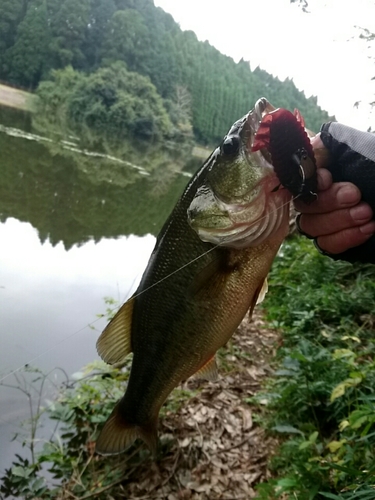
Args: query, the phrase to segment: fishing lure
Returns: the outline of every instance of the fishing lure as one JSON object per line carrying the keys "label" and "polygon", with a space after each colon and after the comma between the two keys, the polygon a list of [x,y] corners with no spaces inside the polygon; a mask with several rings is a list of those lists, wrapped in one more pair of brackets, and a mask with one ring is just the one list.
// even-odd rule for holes
{"label": "fishing lure", "polygon": [[253,142],[252,151],[259,151],[269,153],[270,159],[280,183],[295,196],[308,203],[314,201],[317,196],[317,178],[316,174],[317,168],[313,150],[310,140],[306,132],[303,118],[297,109],[294,113],[282,108],[275,109],[267,102],[266,110],[271,108],[272,110],[263,116]]}

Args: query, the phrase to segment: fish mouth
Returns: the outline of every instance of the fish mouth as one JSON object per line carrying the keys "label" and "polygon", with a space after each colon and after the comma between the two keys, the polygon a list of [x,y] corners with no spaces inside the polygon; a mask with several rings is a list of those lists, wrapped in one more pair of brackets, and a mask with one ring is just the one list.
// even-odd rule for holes
{"label": "fish mouth", "polygon": [[[234,134],[242,145],[236,156],[229,161],[225,157],[225,153],[219,147],[212,156],[212,161],[209,172],[203,184],[198,189],[188,209],[188,222],[202,240],[217,245],[235,248],[241,248],[258,245],[280,227],[288,209],[288,195],[285,190],[275,193],[275,189],[280,184],[272,166],[264,151],[252,151],[254,137],[264,116],[276,109],[264,97],[257,100],[253,109],[234,124],[223,141],[224,145],[232,146],[230,139]],[[237,182],[231,185],[227,177],[231,175],[229,171],[237,166],[242,162],[241,168],[237,171],[239,178],[245,172],[244,176],[245,182]]]}
{"label": "fish mouth", "polygon": [[[258,246],[281,227],[282,223],[288,218],[290,194],[285,190],[274,193],[265,186],[260,190],[258,196],[252,202],[242,205],[226,205],[216,199],[214,193],[205,186],[206,205],[204,209],[199,208],[192,203],[188,211],[188,221],[190,225],[196,232],[201,240],[216,245],[239,249]],[[266,184],[271,185],[274,181],[273,177],[268,178]],[[207,206],[210,200],[212,205]]]}
{"label": "fish mouth", "polygon": [[254,106],[253,115],[257,118],[258,122],[258,124],[256,130],[257,131],[259,127],[260,122],[265,115],[277,109],[264,97],[260,97],[256,102]]}

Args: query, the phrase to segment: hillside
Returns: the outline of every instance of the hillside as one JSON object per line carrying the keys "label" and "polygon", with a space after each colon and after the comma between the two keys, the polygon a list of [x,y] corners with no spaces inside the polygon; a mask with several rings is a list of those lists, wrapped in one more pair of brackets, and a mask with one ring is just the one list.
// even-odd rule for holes
{"label": "hillside", "polygon": [[258,98],[264,95],[277,105],[291,109],[298,107],[306,119],[307,126],[313,130],[318,130],[322,122],[328,119],[328,115],[318,107],[315,97],[306,98],[295,86],[292,80],[280,81],[259,68],[251,72],[249,63],[243,60],[236,64],[230,57],[223,55],[207,42],[200,42],[192,31],[183,31],[170,15],[154,5],[153,0],[50,0],[2,0],[0,8],[0,80],[35,91],[41,81],[49,78],[51,70],[71,66],[75,70],[88,74],[119,61],[124,62],[128,71],[137,73],[149,78],[160,96],[173,124],[190,120],[196,139],[203,143],[216,143],[234,120],[246,112]]}

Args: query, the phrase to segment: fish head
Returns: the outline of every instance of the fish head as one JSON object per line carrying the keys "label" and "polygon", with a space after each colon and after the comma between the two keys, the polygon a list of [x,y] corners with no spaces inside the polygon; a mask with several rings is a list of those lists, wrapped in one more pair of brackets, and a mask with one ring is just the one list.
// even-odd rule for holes
{"label": "fish head", "polygon": [[270,234],[279,227],[285,215],[290,195],[286,190],[278,190],[279,183],[266,150],[252,151],[255,136],[263,116],[275,109],[265,98],[260,98],[252,110],[233,124],[218,148],[214,151],[203,167],[200,177],[201,182],[188,210],[188,222],[203,241],[230,247],[239,248],[258,245]]}

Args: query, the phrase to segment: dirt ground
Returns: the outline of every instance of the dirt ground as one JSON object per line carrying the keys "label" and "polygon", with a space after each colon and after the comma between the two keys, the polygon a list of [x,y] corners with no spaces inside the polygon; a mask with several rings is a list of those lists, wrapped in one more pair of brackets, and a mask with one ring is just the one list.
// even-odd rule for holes
{"label": "dirt ground", "polygon": [[0,84],[0,104],[11,107],[28,111],[32,110],[35,99],[34,95],[30,93],[17,89]]}
{"label": "dirt ground", "polygon": [[168,453],[159,461],[148,461],[128,473],[127,480],[120,486],[119,497],[135,500],[231,500],[250,499],[256,496],[254,488],[256,484],[270,477],[268,462],[278,444],[257,423],[261,418],[261,409],[245,401],[258,392],[265,378],[272,373],[269,363],[275,352],[276,345],[279,340],[278,334],[274,331],[266,329],[259,311],[250,322],[246,317],[236,334],[226,355],[221,356],[221,366],[219,379],[216,383],[201,381],[189,381],[185,387],[192,389],[202,389],[176,412],[169,411],[161,417],[159,426],[161,440],[171,444]]}

